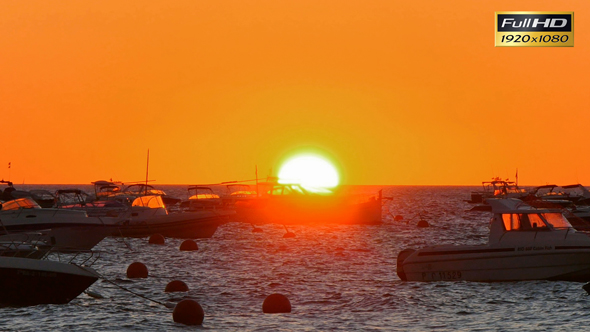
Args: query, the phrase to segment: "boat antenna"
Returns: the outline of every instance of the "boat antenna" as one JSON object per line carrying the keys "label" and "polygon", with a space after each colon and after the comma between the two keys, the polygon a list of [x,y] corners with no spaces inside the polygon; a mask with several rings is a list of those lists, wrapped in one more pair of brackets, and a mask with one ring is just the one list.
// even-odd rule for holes
{"label": "boat antenna", "polygon": [[146,172],[145,189],[145,195],[147,195],[149,176],[149,149],[148,147],[147,156],[147,161]]}
{"label": "boat antenna", "polygon": [[11,162],[9,162],[8,165],[9,176],[8,179],[10,182],[11,178]]}
{"label": "boat antenna", "polygon": [[518,185],[518,168],[516,168],[515,181],[517,187]]}

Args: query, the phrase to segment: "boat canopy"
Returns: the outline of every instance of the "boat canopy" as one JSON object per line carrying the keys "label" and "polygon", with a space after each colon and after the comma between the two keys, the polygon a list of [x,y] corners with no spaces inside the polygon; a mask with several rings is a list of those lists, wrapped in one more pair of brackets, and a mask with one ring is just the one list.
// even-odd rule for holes
{"label": "boat canopy", "polygon": [[124,189],[123,191],[125,194],[134,195],[166,195],[166,194],[163,190],[155,189],[153,186],[144,184],[133,184]]}
{"label": "boat canopy", "polygon": [[189,200],[210,199],[220,199],[220,197],[217,193],[216,195],[212,189],[212,188],[205,186],[200,186],[196,185],[198,186],[191,186],[188,188],[189,194],[190,195]]}
{"label": "boat canopy", "polygon": [[241,184],[233,184],[225,186],[229,192],[229,195],[233,197],[244,198],[250,197],[252,196],[256,196],[257,194],[256,190],[251,189],[251,185]]}
{"label": "boat canopy", "polygon": [[165,208],[164,204],[162,200],[161,196],[155,195],[151,195],[146,196],[142,196],[138,197],[133,201],[132,206],[137,206],[153,208]]}

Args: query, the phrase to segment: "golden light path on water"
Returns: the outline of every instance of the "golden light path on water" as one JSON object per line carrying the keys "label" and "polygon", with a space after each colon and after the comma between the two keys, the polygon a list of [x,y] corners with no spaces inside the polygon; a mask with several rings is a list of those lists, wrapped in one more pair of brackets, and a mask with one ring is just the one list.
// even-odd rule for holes
{"label": "golden light path on water", "polygon": [[340,180],[338,172],[335,166],[328,160],[318,155],[312,154],[303,154],[292,157],[282,164],[278,173],[279,183],[296,183],[307,189],[312,190],[332,188],[338,186]]}

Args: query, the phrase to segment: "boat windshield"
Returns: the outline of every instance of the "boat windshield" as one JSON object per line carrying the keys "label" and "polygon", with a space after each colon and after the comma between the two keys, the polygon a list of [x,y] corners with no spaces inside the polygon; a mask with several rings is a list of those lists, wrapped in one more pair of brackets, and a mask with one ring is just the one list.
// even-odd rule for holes
{"label": "boat windshield", "polygon": [[2,203],[1,208],[1,210],[5,211],[8,210],[29,209],[41,209],[41,208],[36,202],[29,198],[21,198],[13,200]]}
{"label": "boat windshield", "polygon": [[541,214],[545,220],[555,228],[571,228],[572,226],[566,218],[560,213],[556,212],[554,213],[543,213]]}
{"label": "boat windshield", "polygon": [[563,228],[571,228],[572,226],[562,214],[557,212],[553,213],[540,213],[542,214],[530,213],[502,214],[503,225],[506,231],[530,231],[549,230],[548,225],[549,225],[556,229]]}

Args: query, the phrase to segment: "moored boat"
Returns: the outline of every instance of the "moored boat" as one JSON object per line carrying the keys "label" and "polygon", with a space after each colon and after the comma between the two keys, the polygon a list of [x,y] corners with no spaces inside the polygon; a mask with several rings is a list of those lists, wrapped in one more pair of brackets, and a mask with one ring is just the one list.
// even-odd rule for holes
{"label": "moored boat", "polygon": [[77,265],[46,260],[0,256],[0,306],[26,306],[42,304],[66,304],[83,292],[95,282],[99,276],[92,268]]}
{"label": "moored boat", "polygon": [[192,211],[218,209],[222,208],[223,201],[220,196],[216,194],[210,186],[200,185],[194,185],[188,187],[188,193],[189,199],[180,203],[180,208],[186,210]]}
{"label": "moored boat", "polygon": [[235,211],[215,210],[207,210],[172,213],[168,212],[160,196],[141,196],[136,198],[127,213],[123,217],[115,218],[117,229],[111,233],[112,236],[132,237],[147,237],[157,233],[166,237],[179,238],[208,238],[212,237],[219,226],[224,223],[229,221],[231,216],[235,214]]}
{"label": "moored boat", "polygon": [[493,211],[488,244],[477,246],[452,246],[448,245],[425,248],[417,250],[407,249],[399,253],[397,260],[397,273],[400,279],[410,281],[451,281],[458,280],[490,282],[495,281],[544,280],[590,281],[590,237],[584,233],[576,231],[564,216],[560,210],[535,208],[517,199],[487,199]]}
{"label": "moored boat", "polygon": [[50,238],[56,250],[72,251],[73,250],[89,250],[111,233],[116,227],[112,222],[88,216],[85,211],[51,208],[42,208],[30,198],[20,198],[14,200],[2,203],[0,213],[0,218],[2,225],[0,228],[0,235],[20,233],[24,232],[41,231],[45,232],[47,238]]}
{"label": "moored boat", "polygon": [[331,224],[382,224],[382,199],[381,190],[377,196],[355,196],[343,194],[335,194],[327,190],[320,192],[312,192],[297,184],[284,184],[272,181],[258,183],[260,194],[254,198],[235,202],[238,220],[254,224],[268,223],[291,224],[310,224],[314,225]]}

